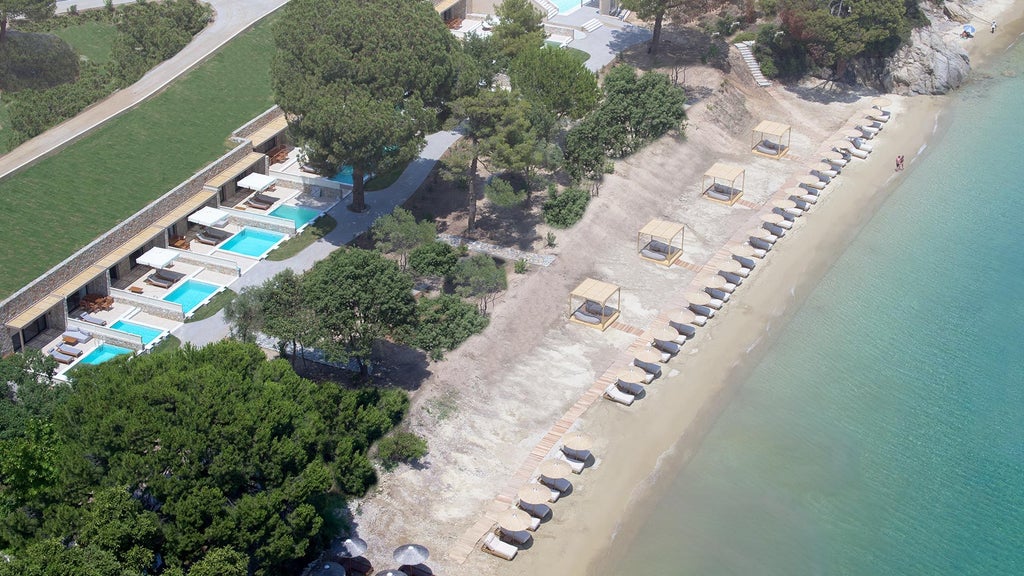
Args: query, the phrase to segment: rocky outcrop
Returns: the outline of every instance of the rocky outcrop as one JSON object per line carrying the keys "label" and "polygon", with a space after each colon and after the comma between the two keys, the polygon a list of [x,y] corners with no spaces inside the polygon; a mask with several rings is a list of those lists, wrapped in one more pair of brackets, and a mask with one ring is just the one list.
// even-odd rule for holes
{"label": "rocky outcrop", "polygon": [[951,2],[947,2],[942,5],[942,11],[945,16],[954,22],[965,23],[969,22],[973,19],[971,15],[964,6],[959,3]]}
{"label": "rocky outcrop", "polygon": [[960,86],[966,79],[970,70],[969,57],[954,35],[948,33],[943,35],[929,27],[913,29],[910,41],[886,60],[880,79],[884,91],[905,95],[926,94],[944,94]]}

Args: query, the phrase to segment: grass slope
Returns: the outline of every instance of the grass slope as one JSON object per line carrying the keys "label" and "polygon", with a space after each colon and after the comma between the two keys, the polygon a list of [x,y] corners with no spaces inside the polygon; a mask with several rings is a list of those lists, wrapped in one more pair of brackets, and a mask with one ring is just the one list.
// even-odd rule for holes
{"label": "grass slope", "polygon": [[77,25],[58,29],[52,33],[67,42],[80,55],[97,64],[104,64],[110,59],[111,49],[115,32],[115,27],[112,23],[91,21],[85,21]]}
{"label": "grass slope", "polygon": [[270,17],[248,32],[242,34],[185,77],[154,98],[109,123],[58,154],[0,182],[0,245],[7,248],[0,251],[0,295],[3,299],[222,155],[230,132],[273,105],[269,74],[269,63],[273,48]]}

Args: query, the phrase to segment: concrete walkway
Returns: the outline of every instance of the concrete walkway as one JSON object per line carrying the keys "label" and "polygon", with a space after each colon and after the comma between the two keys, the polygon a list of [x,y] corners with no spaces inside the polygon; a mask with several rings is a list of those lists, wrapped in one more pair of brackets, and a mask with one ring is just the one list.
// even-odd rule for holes
{"label": "concrete walkway", "polygon": [[[384,190],[367,193],[367,203],[370,209],[363,213],[353,213],[347,209],[347,201],[341,201],[328,212],[338,223],[334,230],[293,257],[283,261],[263,260],[229,286],[235,293],[248,286],[259,285],[285,269],[304,272],[335,250],[345,245],[369,228],[378,217],[390,213],[408,199],[421,185],[445,151],[462,136],[456,132],[438,132],[427,137],[427,143],[419,157],[410,164],[396,182]],[[218,312],[215,316],[201,321],[184,324],[172,333],[181,340],[200,346],[224,339],[229,335],[229,327],[224,318],[223,312]]]}
{"label": "concrete walkway", "polygon": [[[133,85],[117,92],[71,119],[33,138],[0,157],[0,179],[5,177],[68,145],[109,120],[132,108],[161,90],[171,82],[190,70],[226,43],[261,19],[284,5],[288,0],[206,0],[216,11],[215,21],[202,31],[179,53],[155,67]],[[82,2],[61,1],[61,7],[65,9],[72,4],[78,4],[79,9],[83,9],[89,4]]]}

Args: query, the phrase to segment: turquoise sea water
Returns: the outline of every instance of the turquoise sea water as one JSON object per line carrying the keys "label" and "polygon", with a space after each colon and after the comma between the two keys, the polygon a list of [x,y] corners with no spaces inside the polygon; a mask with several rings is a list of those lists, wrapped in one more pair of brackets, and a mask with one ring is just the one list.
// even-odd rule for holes
{"label": "turquoise sea water", "polygon": [[781,332],[767,356],[738,391],[691,460],[676,477],[665,478],[651,516],[601,573],[640,576],[685,575],[1024,575],[1024,235],[1024,160],[1024,47],[1018,46],[954,97],[957,102],[941,141],[935,141]]}

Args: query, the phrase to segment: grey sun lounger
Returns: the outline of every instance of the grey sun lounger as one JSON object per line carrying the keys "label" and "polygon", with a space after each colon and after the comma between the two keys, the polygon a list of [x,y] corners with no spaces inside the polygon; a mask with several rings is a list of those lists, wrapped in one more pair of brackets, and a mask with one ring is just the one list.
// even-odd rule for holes
{"label": "grey sun lounger", "polygon": [[82,320],[89,323],[104,326],[107,324],[107,321],[102,319],[87,312],[84,312],[78,317]]}
{"label": "grey sun lounger", "polygon": [[200,243],[212,246],[219,244],[223,240],[216,238],[212,237],[206,234],[206,232],[199,232],[196,236],[196,240]]}
{"label": "grey sun lounger", "polygon": [[173,283],[184,279],[187,275],[185,274],[168,270],[168,269],[161,268],[156,270],[155,274],[159,277],[163,279],[167,280]]}
{"label": "grey sun lounger", "polygon": [[258,201],[254,198],[250,198],[245,201],[245,204],[251,207],[261,210],[268,210],[272,204]]}
{"label": "grey sun lounger", "polygon": [[93,334],[77,329],[71,329],[63,332],[62,337],[73,338],[79,342],[87,342],[91,340]]}
{"label": "grey sun lounger", "polygon": [[278,201],[276,198],[259,193],[255,193],[250,199],[254,200],[257,202],[271,205]]}
{"label": "grey sun lounger", "polygon": [[80,349],[65,343],[63,343],[57,346],[56,350],[63,354],[74,357],[82,356],[83,351]]}
{"label": "grey sun lounger", "polygon": [[211,238],[217,239],[221,241],[225,240],[233,235],[229,232],[214,228],[207,228],[203,230],[204,234]]}
{"label": "grey sun lounger", "polygon": [[602,306],[598,303],[590,300],[587,300],[582,308],[585,313],[591,315],[599,317],[602,316],[602,312],[604,317],[609,317],[616,313],[616,309],[607,305],[602,310]]}
{"label": "grey sun lounger", "polygon": [[170,288],[174,283],[174,282],[161,278],[155,273],[153,273],[145,279],[145,282],[152,285],[163,288]]}
{"label": "grey sun lounger", "polygon": [[54,349],[49,352],[49,356],[58,362],[64,364],[70,364],[74,362],[75,358],[69,355],[65,354],[61,352],[56,349]]}

